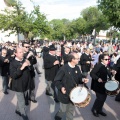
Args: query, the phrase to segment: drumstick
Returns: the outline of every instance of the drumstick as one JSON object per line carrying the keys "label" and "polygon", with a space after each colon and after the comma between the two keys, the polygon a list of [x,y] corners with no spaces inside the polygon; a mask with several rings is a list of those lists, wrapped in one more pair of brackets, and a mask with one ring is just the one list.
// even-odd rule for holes
{"label": "drumstick", "polygon": [[84,82],[80,90],[79,89],[79,94],[81,92],[83,87],[84,87]]}

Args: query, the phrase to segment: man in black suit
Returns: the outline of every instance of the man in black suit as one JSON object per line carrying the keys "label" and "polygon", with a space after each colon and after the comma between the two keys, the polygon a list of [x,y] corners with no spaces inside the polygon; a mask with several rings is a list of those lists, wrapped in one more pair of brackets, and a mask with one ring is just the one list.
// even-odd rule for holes
{"label": "man in black suit", "polygon": [[15,91],[17,98],[17,103],[16,112],[15,110],[16,114],[17,114],[21,116],[22,116],[23,120],[29,120],[26,113],[25,108],[25,101],[27,100],[26,96],[27,92],[30,87],[31,77],[29,68],[30,64],[30,62],[29,61],[24,59],[24,55],[23,50],[22,48],[17,48],[15,52],[15,56],[16,56],[14,60],[10,63],[10,75],[12,79],[11,81],[10,88],[11,90]]}
{"label": "man in black suit", "polygon": [[43,52],[43,60],[45,56],[47,56],[45,55],[49,53],[49,45],[47,41],[45,44],[45,45],[41,51],[42,54]]}
{"label": "man in black suit", "polygon": [[91,57],[90,53],[90,49],[85,49],[85,53],[82,54],[80,60],[80,62],[82,73],[85,77],[87,77],[89,70],[90,72],[92,58]]}
{"label": "man in black suit", "polygon": [[75,108],[75,107],[71,101],[70,100],[69,95],[72,89],[78,85],[84,82],[87,83],[89,79],[85,78],[82,79],[82,75],[80,70],[78,66],[77,65],[79,61],[79,59],[80,59],[78,54],[76,53],[71,53],[70,55],[69,53],[68,59],[68,63],[61,67],[56,76],[54,80],[55,80],[55,86],[57,87],[58,91],[58,99],[60,102],[60,106],[59,110],[55,116],[55,120],[61,120],[65,112],[66,114],[66,120],[73,120],[73,115]]}
{"label": "man in black suit", "polygon": [[63,55],[62,56],[63,64],[66,65],[64,64],[68,63],[68,56],[70,52],[70,47],[66,46],[65,46]]}
{"label": "man in black suit", "polygon": [[[120,57],[117,61],[117,63],[113,66],[113,70],[112,71],[115,77],[115,81],[116,79],[120,84]],[[120,92],[117,96],[116,94],[115,101],[119,101],[120,103]]]}
{"label": "man in black suit", "polygon": [[54,45],[51,45],[49,48],[49,52],[44,58],[44,63],[45,75],[46,83],[47,81],[46,95],[54,96],[54,99],[57,103],[57,98],[55,90],[55,86],[53,84],[54,78],[57,73],[57,72],[59,68],[59,61],[56,56],[55,53],[56,55],[56,47],[55,49]]}
{"label": "man in black suit", "polygon": [[1,74],[2,78],[3,82],[2,81],[3,92],[4,94],[8,94],[7,89],[8,89],[9,79],[9,58],[7,56],[7,50],[3,48],[2,51],[0,58]]}
{"label": "man in black suit", "polygon": [[[37,103],[37,101],[35,99],[35,72],[33,64],[34,66],[37,62],[37,60],[33,52],[29,50],[31,49],[29,49],[30,47],[29,43],[25,42],[23,43],[24,53],[24,58],[28,60],[30,63],[29,70],[30,68],[31,82],[30,89],[28,90],[28,94],[29,100],[35,103]],[[30,104],[28,103],[27,103],[25,104]]]}

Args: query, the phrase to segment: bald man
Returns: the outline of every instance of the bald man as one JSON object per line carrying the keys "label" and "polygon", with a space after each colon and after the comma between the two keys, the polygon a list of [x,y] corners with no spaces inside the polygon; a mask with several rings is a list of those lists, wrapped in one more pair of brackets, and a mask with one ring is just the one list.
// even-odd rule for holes
{"label": "bald man", "polygon": [[55,116],[55,120],[62,120],[62,118],[65,112],[66,116],[66,120],[73,120],[73,115],[75,108],[75,106],[71,102],[69,96],[70,93],[72,89],[78,85],[83,83],[87,83],[89,79],[85,78],[82,79],[82,75],[80,70],[78,66],[77,65],[79,61],[79,59],[80,59],[78,54],[76,53],[72,53],[68,55],[68,63],[67,63],[63,66],[61,68],[58,72],[54,80],[55,80],[55,86],[57,87],[58,91],[58,99],[60,102],[60,106],[59,110]]}
{"label": "bald man", "polygon": [[29,120],[26,113],[25,108],[25,101],[27,100],[26,95],[27,91],[29,88],[29,87],[31,80],[30,70],[29,69],[30,63],[27,59],[26,61],[23,56],[24,56],[23,49],[18,47],[15,52],[15,56],[16,56],[14,60],[10,63],[10,75],[12,79],[10,86],[10,89],[14,91],[15,91],[17,98],[17,103],[16,112],[15,110],[16,114],[19,114],[17,115],[22,116],[22,119],[25,120]]}

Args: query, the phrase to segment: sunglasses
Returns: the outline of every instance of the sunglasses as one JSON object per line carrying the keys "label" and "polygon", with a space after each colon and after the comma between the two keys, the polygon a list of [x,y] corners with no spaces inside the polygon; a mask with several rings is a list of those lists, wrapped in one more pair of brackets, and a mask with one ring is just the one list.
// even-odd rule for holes
{"label": "sunglasses", "polygon": [[28,46],[24,46],[26,48],[30,48]]}
{"label": "sunglasses", "polygon": [[111,59],[104,59],[105,61],[109,61]]}

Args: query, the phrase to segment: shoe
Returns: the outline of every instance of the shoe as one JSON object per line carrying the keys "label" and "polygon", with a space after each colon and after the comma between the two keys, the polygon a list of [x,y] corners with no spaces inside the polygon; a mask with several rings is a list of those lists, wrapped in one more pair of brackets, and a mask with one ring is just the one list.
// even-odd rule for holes
{"label": "shoe", "polygon": [[29,120],[27,116],[22,115],[23,120]]}
{"label": "shoe", "polygon": [[58,116],[55,116],[55,120],[60,120],[62,119]]}
{"label": "shoe", "polygon": [[114,100],[120,102],[120,100],[116,99]]}
{"label": "shoe", "polygon": [[10,89],[9,85],[7,88],[8,89]]}
{"label": "shoe", "polygon": [[38,74],[42,74],[42,72],[37,72]]}
{"label": "shoe", "polygon": [[7,95],[9,93],[7,91],[3,92],[3,93]]}
{"label": "shoe", "polygon": [[59,100],[56,98],[54,98],[54,101],[57,103],[59,103]]}
{"label": "shoe", "polygon": [[52,96],[52,94],[47,92],[46,91],[46,95],[51,96]]}
{"label": "shoe", "polygon": [[20,117],[21,115],[21,113],[20,112],[16,110],[15,113],[19,115]]}
{"label": "shoe", "polygon": [[107,114],[102,111],[97,114],[99,114],[103,116],[107,116]]}
{"label": "shoe", "polygon": [[28,106],[29,104],[28,100],[26,103],[25,101],[25,105]]}
{"label": "shoe", "polygon": [[95,110],[91,110],[93,114],[95,117],[99,117],[99,115],[97,111]]}
{"label": "shoe", "polygon": [[37,103],[37,101],[35,100],[31,100],[30,98],[30,101],[34,102],[32,103]]}

